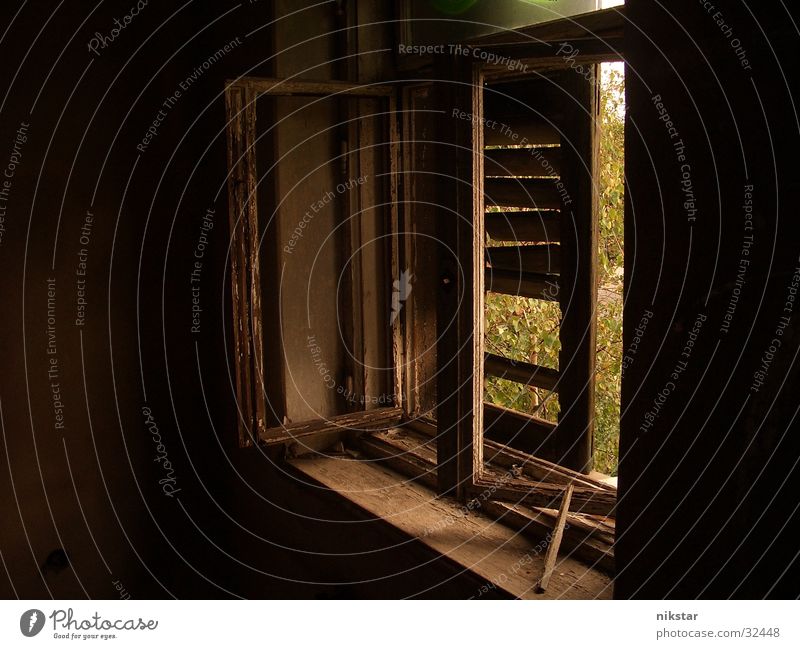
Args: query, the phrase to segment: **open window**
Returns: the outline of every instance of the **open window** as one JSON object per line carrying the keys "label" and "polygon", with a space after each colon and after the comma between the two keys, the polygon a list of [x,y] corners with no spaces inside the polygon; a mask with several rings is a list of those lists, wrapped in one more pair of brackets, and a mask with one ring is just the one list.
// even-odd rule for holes
{"label": "open window", "polygon": [[292,454],[322,448],[346,431],[369,429],[373,420],[381,425],[399,420],[391,349],[393,333],[400,325],[393,320],[386,284],[392,262],[392,223],[396,221],[396,175],[392,173],[393,158],[394,93],[390,86],[357,87],[351,84],[244,78],[227,85],[229,188],[231,228],[231,264],[237,399],[240,409],[239,444],[289,444]]}
{"label": "open window", "polygon": [[[350,459],[376,460],[447,497],[479,508],[523,529],[571,520],[564,540],[596,565],[611,562],[616,488],[590,475],[593,442],[598,225],[598,63],[621,59],[622,13],[617,9],[483,38],[454,54],[438,56],[413,82],[366,85],[241,78],[227,87],[236,386],[240,409],[239,442],[285,449],[290,457],[336,447]],[[516,300],[534,301],[552,312],[551,348],[486,346],[487,308],[514,308]],[[492,395],[504,382],[523,387],[550,418],[498,405]],[[486,65],[487,53],[516,64]]]}
{"label": "open window", "polygon": [[[509,481],[500,485],[486,468],[486,439],[511,446],[581,474],[590,473],[593,442],[598,225],[598,146],[599,62],[620,60],[622,29],[619,10],[613,10],[484,39],[472,45],[525,66],[479,66],[472,57],[458,57],[440,65],[436,75],[442,79],[452,70],[441,107],[441,135],[450,148],[452,175],[441,183],[441,206],[460,217],[439,233],[451,254],[442,264],[439,321],[438,426],[441,486],[465,494],[490,488],[525,501],[533,493],[548,494],[548,488]],[[533,358],[512,357],[485,346],[485,307],[497,295],[556,304],[560,312],[555,320],[560,350],[550,367]],[[484,379],[503,380],[558,396],[559,410],[556,423],[484,402]],[[605,502],[607,494],[586,493],[587,498]]]}

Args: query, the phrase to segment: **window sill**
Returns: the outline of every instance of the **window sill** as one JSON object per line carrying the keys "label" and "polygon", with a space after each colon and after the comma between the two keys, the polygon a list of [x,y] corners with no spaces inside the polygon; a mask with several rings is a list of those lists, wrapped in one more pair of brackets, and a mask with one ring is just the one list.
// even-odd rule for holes
{"label": "window sill", "polygon": [[459,565],[485,582],[483,589],[476,590],[475,598],[490,590],[521,599],[610,599],[612,595],[612,578],[565,553],[560,556],[546,593],[536,593],[536,584],[542,573],[545,549],[544,541],[536,542],[509,528],[483,513],[474,510],[465,515],[463,506],[451,499],[437,497],[432,490],[374,462],[342,457],[314,457],[291,459],[290,464],[315,483],[345,499],[370,515],[383,521]]}

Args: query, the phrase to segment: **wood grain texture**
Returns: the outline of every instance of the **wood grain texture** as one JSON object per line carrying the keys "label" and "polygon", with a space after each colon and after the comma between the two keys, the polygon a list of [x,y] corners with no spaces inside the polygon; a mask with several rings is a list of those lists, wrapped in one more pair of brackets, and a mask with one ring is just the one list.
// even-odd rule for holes
{"label": "wood grain texture", "polygon": [[545,556],[543,571],[537,590],[541,592],[546,591],[551,579],[560,547],[569,508],[574,489],[572,485],[569,485],[563,497],[562,503]]}
{"label": "wood grain texture", "polygon": [[486,462],[505,468],[518,467],[522,473],[537,481],[576,485],[594,489],[616,495],[616,488],[612,486],[557,464],[517,450],[490,440],[484,440],[484,455]]}
{"label": "wood grain texture", "polygon": [[617,498],[615,494],[593,488],[525,480],[521,478],[509,479],[506,474],[502,479],[482,477],[471,489],[474,495],[488,494],[491,499],[523,504],[536,507],[553,509],[561,507],[567,486],[574,486],[570,507],[572,511],[603,516],[614,516]]}
{"label": "wood grain texture", "polygon": [[417,283],[395,322],[403,337],[397,341],[402,353],[403,363],[397,365],[402,385],[405,410],[410,415],[418,416],[423,413],[434,413],[436,407],[437,361],[437,307],[441,287],[436,279],[439,273],[439,252],[437,232],[439,218],[436,167],[437,149],[441,147],[436,112],[436,97],[432,84],[423,83],[403,87],[402,103],[405,108],[402,114],[403,164],[400,176],[402,180],[402,208],[400,212],[401,226],[398,231],[399,268],[411,270],[416,277],[427,277],[429,281]]}
{"label": "wood grain texture", "polygon": [[[615,569],[614,536],[598,530],[597,526],[588,525],[584,526],[585,517],[569,513],[565,526],[562,546],[569,556],[577,558],[592,567],[613,576]],[[557,511],[511,504],[497,501],[489,501],[480,508],[501,523],[510,527],[529,537],[533,543],[537,543],[551,533],[557,517]]]}
{"label": "wood grain texture", "polygon": [[[436,438],[404,426],[357,437],[352,443],[359,452],[428,487],[436,488]],[[614,554],[615,520],[570,513],[565,528],[566,547],[582,560],[612,575],[614,568]],[[495,443],[484,441],[486,463],[502,469],[521,469],[523,474],[546,481],[608,489],[613,489],[606,485],[585,479],[579,474]],[[549,534],[556,522],[558,511],[490,500],[480,502],[480,509],[504,524],[528,535],[537,542]]]}
{"label": "wood grain texture", "polygon": [[258,241],[259,228],[256,188],[255,130],[256,126],[255,97],[246,87],[228,87],[226,92],[229,219],[231,238],[231,285],[234,322],[233,330],[237,404],[239,412],[238,423],[238,442],[240,446],[249,446],[266,423],[265,417],[266,407],[262,371],[263,349],[261,319],[261,286]]}
{"label": "wood grain texture", "polygon": [[412,482],[390,469],[367,462],[337,458],[322,458],[294,459],[291,463],[306,479],[314,482],[308,487],[334,492],[347,499],[369,516],[383,520],[408,536],[410,542],[419,542],[473,573],[509,596],[526,599],[560,598],[565,599],[610,598],[612,594],[612,580],[601,571],[589,568],[575,558],[563,558],[559,574],[553,576],[546,596],[535,592],[536,577],[543,569],[543,557],[532,551],[530,541],[479,512],[469,511],[465,506],[450,498],[437,498],[431,490]]}

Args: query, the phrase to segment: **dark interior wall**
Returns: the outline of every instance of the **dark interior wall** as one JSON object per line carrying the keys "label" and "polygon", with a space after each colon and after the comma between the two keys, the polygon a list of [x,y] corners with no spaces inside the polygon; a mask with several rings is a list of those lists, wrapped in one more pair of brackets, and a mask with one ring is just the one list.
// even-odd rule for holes
{"label": "dark interior wall", "polygon": [[[381,523],[352,524],[364,516],[277,468],[257,452],[234,450],[236,408],[231,379],[227,253],[228,242],[223,81],[238,75],[290,74],[309,68],[302,76],[320,79],[341,74],[328,62],[339,46],[320,36],[342,19],[333,2],[304,12],[300,2],[217,3],[197,0],[184,6],[150,2],[96,55],[86,48],[96,31],[108,38],[116,18],[123,19],[135,2],[104,3],[94,10],[69,2],[54,11],[50,2],[29,2],[22,8],[3,5],[5,34],[0,167],[7,167],[21,125],[25,137],[7,196],[0,253],[0,289],[5,307],[0,338],[4,368],[0,381],[3,426],[0,545],[3,562],[1,595],[27,597],[117,597],[116,581],[133,597],[294,597],[462,595],[476,591],[471,579],[409,541],[392,536]],[[361,42],[373,47],[391,39],[392,28],[359,29]],[[374,78],[390,61],[389,57],[364,59],[361,76]],[[68,568],[56,559],[46,566],[47,555],[61,547],[70,556]],[[269,28],[271,10],[300,13]],[[371,3],[361,3],[374,21],[387,18]],[[81,240],[88,210],[93,217],[89,239]],[[79,296],[85,299],[84,323],[77,325]],[[57,376],[48,375],[53,357],[57,360]],[[291,50],[292,43],[310,38],[309,44]],[[87,275],[75,274],[83,260]],[[55,354],[47,351],[54,333]],[[280,39],[278,60],[271,55]]]}
{"label": "dark interior wall", "polygon": [[[252,30],[271,19],[270,6],[296,12],[298,4],[196,2],[174,6],[151,2],[97,55],[86,49],[96,31],[105,36],[134,3],[103,3],[97,10],[40,2],[3,5],[4,55],[0,133],[0,174],[15,165],[7,184],[1,185],[0,291],[5,309],[0,326],[2,429],[0,495],[3,596],[117,597],[116,580],[134,597],[412,595],[441,583],[430,594],[457,596],[474,592],[474,584],[441,560],[434,562],[416,544],[402,545],[378,523],[353,525],[363,516],[272,466],[262,455],[232,449],[236,411],[230,379],[226,257],[228,244],[222,82],[239,74],[292,74],[299,64],[292,49],[279,65],[271,58],[275,29]],[[631,0],[628,153],[629,187],[626,349],[646,311],[654,313],[624,376],[618,596],[796,595],[796,570],[785,570],[787,539],[796,517],[796,400],[786,387],[796,382],[796,316],[792,315],[764,377],[757,375],[777,330],[798,260],[796,228],[797,179],[790,174],[797,146],[797,117],[787,89],[799,81],[787,43],[796,35],[791,21],[766,4],[717,3],[747,52],[753,72],[745,71],[718,25],[693,2],[662,12],[653,3]],[[659,93],[686,146],[698,211],[690,227],[676,151],[651,97]],[[706,315],[685,369],[647,431],[639,430],[678,360],[700,313]],[[280,32],[301,40],[327,30],[331,16],[311,13]],[[193,324],[191,275],[202,236],[208,239],[199,274],[199,325]],[[736,286],[745,233],[754,235],[744,286]],[[318,50],[301,49],[324,69],[336,46],[321,38]],[[753,232],[744,230],[744,185],[754,185]],[[735,287],[742,291],[726,334],[719,332]],[[361,74],[377,75],[389,56],[365,59]],[[390,39],[390,29],[359,34],[374,47]],[[59,547],[69,552],[70,568],[46,558]],[[77,326],[79,289],[86,301],[84,323]],[[88,209],[92,217],[89,239],[81,241]],[[86,286],[77,281],[84,248]],[[202,67],[226,43],[231,51]],[[362,3],[365,12],[381,14],[377,3]],[[359,560],[327,553],[360,552]]]}
{"label": "dark interior wall", "polygon": [[784,5],[720,0],[710,14],[700,2],[662,4],[629,0],[626,45],[628,51],[626,153],[627,174],[625,347],[627,367],[624,374],[616,592],[618,597],[796,597],[798,592],[796,553],[791,530],[797,527],[797,396],[798,304],[790,302],[800,282],[797,213],[798,115],[789,90],[800,86],[792,46],[797,30]]}

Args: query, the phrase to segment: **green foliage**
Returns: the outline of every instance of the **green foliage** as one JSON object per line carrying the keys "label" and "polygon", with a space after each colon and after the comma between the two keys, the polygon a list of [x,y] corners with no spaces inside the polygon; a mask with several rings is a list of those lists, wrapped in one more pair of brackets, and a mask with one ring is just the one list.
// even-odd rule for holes
{"label": "green foliage", "polygon": [[[485,314],[485,329],[486,351],[518,361],[532,362],[547,367],[557,368],[560,349],[559,329],[561,314],[557,303],[499,294],[489,293],[486,297]],[[558,395],[510,381],[490,377],[486,383],[486,399],[493,403],[541,417],[553,421],[557,421],[558,409]]]}
{"label": "green foliage", "polygon": [[599,278],[597,332],[595,431],[595,470],[616,476],[619,451],[620,396],[622,351],[622,326],[624,237],[624,75],[609,65],[604,70],[602,78],[601,108],[600,177],[600,193],[598,271]]}
{"label": "green foliage", "polygon": [[[594,470],[616,476],[618,460],[622,342],[622,302],[624,247],[623,243],[624,165],[624,75],[613,67],[603,67],[601,100],[600,191],[598,270],[598,293]],[[531,362],[547,367],[558,368],[560,309],[557,303],[491,293],[486,295],[485,338],[487,351],[516,360]],[[495,378],[488,378],[485,385],[485,397],[490,402],[553,421],[557,420],[559,406],[556,394]]]}

